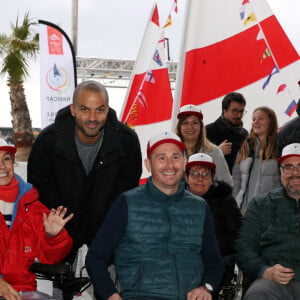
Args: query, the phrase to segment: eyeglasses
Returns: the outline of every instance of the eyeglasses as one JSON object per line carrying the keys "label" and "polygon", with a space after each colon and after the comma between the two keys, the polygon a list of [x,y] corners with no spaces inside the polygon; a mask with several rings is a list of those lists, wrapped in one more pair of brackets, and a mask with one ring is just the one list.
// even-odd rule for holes
{"label": "eyeglasses", "polygon": [[237,115],[239,114],[244,115],[247,113],[247,110],[241,109],[243,110],[239,110],[235,108],[230,110],[232,113],[232,114]]}
{"label": "eyeglasses", "polygon": [[190,171],[189,173],[192,179],[199,179],[201,177],[205,180],[206,180],[210,179],[212,174],[210,173],[212,172],[206,171],[201,173],[197,171]]}
{"label": "eyeglasses", "polygon": [[300,166],[286,165],[285,166],[281,166],[282,171],[286,174],[293,174],[294,171],[297,171],[295,172],[300,173]]}

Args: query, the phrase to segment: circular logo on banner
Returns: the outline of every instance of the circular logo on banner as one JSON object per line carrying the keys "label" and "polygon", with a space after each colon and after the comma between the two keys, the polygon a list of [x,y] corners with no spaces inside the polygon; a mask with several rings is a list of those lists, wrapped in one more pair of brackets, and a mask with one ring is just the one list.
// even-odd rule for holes
{"label": "circular logo on banner", "polygon": [[65,92],[69,86],[70,82],[70,77],[66,70],[65,69],[54,64],[53,68],[49,69],[46,75],[46,81],[49,87],[53,90],[61,94]]}

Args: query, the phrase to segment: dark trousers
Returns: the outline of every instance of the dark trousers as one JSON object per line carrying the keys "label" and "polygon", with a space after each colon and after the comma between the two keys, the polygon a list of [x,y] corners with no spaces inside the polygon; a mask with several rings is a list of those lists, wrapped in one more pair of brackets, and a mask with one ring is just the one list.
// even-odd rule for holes
{"label": "dark trousers", "polygon": [[274,281],[265,279],[256,279],[252,284],[247,291],[243,299],[246,300],[300,300],[300,281],[290,281],[288,284],[284,285]]}

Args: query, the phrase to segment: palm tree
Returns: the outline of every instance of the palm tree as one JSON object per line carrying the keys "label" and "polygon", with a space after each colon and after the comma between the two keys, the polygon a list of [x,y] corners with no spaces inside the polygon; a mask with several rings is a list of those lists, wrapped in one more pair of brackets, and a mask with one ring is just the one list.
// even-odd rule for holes
{"label": "palm tree", "polygon": [[3,58],[0,70],[0,74],[7,74],[7,84],[9,87],[9,92],[11,107],[12,125],[14,142],[19,154],[25,151],[25,161],[34,141],[30,116],[24,91],[24,80],[29,74],[29,59],[35,58],[38,52],[38,34],[33,32],[32,27],[37,24],[31,20],[28,13],[24,17],[22,24],[19,25],[18,16],[15,25],[12,23],[12,32],[10,36],[4,34],[0,34],[0,56]]}

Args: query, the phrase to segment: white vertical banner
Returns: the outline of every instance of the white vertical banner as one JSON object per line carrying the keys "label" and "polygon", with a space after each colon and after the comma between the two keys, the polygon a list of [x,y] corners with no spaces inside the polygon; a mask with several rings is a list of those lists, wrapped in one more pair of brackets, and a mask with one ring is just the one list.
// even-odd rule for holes
{"label": "white vertical banner", "polygon": [[40,90],[41,112],[41,127],[43,128],[54,122],[55,117],[58,110],[72,103],[72,98],[73,92],[76,86],[76,64],[74,52],[72,44],[70,40],[64,31],[54,24],[39,19],[39,36],[40,58]]}

